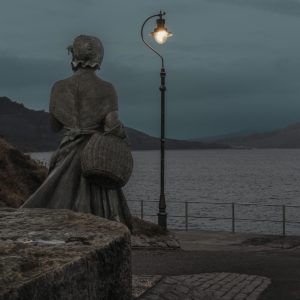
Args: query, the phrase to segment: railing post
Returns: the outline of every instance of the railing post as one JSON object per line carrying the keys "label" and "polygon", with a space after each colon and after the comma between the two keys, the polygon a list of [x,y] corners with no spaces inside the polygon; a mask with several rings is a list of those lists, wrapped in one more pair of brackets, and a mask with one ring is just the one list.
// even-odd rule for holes
{"label": "railing post", "polygon": [[232,233],[235,233],[235,203],[232,203]]}
{"label": "railing post", "polygon": [[185,228],[187,232],[188,230],[188,203],[186,200],[185,205]]}
{"label": "railing post", "polygon": [[282,205],[282,235],[285,236],[286,234],[286,206],[284,205]]}
{"label": "railing post", "polygon": [[141,200],[141,217],[142,221],[144,217],[144,202],[145,201]]}

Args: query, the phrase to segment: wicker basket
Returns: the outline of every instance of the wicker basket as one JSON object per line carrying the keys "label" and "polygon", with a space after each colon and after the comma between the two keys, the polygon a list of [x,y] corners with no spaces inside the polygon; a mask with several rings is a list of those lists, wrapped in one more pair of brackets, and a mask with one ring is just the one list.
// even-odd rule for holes
{"label": "wicker basket", "polygon": [[94,133],[81,152],[81,166],[83,175],[90,180],[108,188],[122,187],[127,183],[131,175],[133,167],[133,158],[129,146],[121,139],[113,135],[104,135],[100,133]]}

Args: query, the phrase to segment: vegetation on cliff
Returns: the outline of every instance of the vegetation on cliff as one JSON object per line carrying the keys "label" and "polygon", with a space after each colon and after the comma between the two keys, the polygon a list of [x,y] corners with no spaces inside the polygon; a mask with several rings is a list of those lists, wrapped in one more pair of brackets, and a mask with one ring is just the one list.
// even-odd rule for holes
{"label": "vegetation on cliff", "polygon": [[1,138],[0,139],[0,206],[7,206],[16,208],[23,204],[24,201],[39,187],[46,177],[47,173],[47,169],[33,160],[27,155],[25,155]]}

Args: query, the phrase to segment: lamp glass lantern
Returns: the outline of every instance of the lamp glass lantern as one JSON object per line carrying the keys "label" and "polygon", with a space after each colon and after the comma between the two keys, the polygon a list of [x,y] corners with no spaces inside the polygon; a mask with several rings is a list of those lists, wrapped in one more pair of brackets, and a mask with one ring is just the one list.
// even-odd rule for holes
{"label": "lamp glass lantern", "polygon": [[165,19],[164,19],[161,17],[155,21],[157,25],[153,32],[150,33],[150,34],[155,40],[158,44],[164,44],[167,40],[170,37],[174,35],[166,29],[168,28],[165,27]]}

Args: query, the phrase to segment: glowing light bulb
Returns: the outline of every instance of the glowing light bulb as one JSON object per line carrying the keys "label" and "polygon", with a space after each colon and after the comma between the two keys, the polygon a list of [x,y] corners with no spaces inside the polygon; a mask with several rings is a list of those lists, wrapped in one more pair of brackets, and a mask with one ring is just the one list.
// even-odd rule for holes
{"label": "glowing light bulb", "polygon": [[155,40],[158,44],[164,44],[167,40],[167,39],[173,35],[173,34],[169,32],[164,29],[162,30],[156,31],[152,33],[152,35]]}

